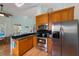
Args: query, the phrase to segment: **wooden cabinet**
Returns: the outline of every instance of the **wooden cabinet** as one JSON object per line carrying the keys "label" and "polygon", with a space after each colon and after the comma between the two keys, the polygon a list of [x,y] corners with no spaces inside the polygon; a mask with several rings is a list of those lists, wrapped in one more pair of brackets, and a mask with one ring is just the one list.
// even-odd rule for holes
{"label": "wooden cabinet", "polygon": [[16,41],[16,47],[14,48],[12,48],[12,53],[14,56],[18,56],[19,52],[18,51],[18,47],[19,49],[18,44],[20,42]]}
{"label": "wooden cabinet", "polygon": [[61,17],[62,15],[61,20],[62,22],[65,21],[71,20],[69,18],[69,11],[67,10],[63,10],[65,11],[61,11]]}
{"label": "wooden cabinet", "polygon": [[67,8],[53,12],[49,13],[49,19],[48,17],[49,23],[49,29],[51,29],[51,27],[52,23],[59,22],[70,21],[74,20],[74,7],[69,7],[71,8]]}
{"label": "wooden cabinet", "polygon": [[61,16],[62,22],[65,21],[69,21],[74,20],[74,7],[70,7],[72,8],[65,9],[62,11],[61,12]]}
{"label": "wooden cabinet", "polygon": [[33,36],[31,36],[27,38],[27,48],[26,46],[27,51],[31,49],[33,46]]}
{"label": "wooden cabinet", "polygon": [[36,16],[36,27],[38,30],[38,26],[44,24],[48,24],[48,13],[47,13],[45,14],[44,14]]}
{"label": "wooden cabinet", "polygon": [[29,36],[19,39],[16,40],[16,46],[13,50],[13,55],[20,56],[22,55],[33,47],[33,36]]}
{"label": "wooden cabinet", "polygon": [[52,20],[52,22],[60,22],[61,20],[61,12],[56,12],[52,13],[52,19],[49,20]]}
{"label": "wooden cabinet", "polygon": [[48,51],[47,51],[49,56],[53,55],[52,54],[52,49],[53,45],[52,47],[53,43],[51,38],[48,38],[47,43],[47,45],[48,49],[47,47]]}
{"label": "wooden cabinet", "polygon": [[57,22],[61,22],[74,20],[74,7],[71,7],[67,8],[56,11],[49,13],[44,14],[36,16],[36,29],[38,29],[38,26],[44,24],[49,24],[49,30],[51,28],[51,24]]}
{"label": "wooden cabinet", "polygon": [[33,47],[37,47],[37,38],[35,34],[33,37]]}
{"label": "wooden cabinet", "polygon": [[54,23],[57,22],[70,21],[74,19],[74,7],[69,7],[71,8],[68,8],[60,10],[50,13],[51,18],[50,16],[49,21],[50,22]]}

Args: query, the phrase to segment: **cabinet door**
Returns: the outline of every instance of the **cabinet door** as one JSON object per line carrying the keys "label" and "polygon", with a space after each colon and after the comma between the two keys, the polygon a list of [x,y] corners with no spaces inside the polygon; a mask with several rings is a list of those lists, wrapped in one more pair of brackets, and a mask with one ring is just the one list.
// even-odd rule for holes
{"label": "cabinet door", "polygon": [[48,14],[46,14],[48,13],[36,16],[36,26],[38,30],[38,26],[39,26],[43,24],[48,24]]}
{"label": "cabinet door", "polygon": [[54,22],[59,22],[70,21],[74,19],[74,7],[69,7],[71,8],[68,8],[60,10],[53,12],[52,13],[50,19],[49,17],[49,21],[53,23]]}
{"label": "cabinet door", "polygon": [[20,42],[16,41],[16,47],[12,49],[12,52],[14,56],[18,56],[19,54],[18,47],[19,49],[18,45],[19,43]]}
{"label": "cabinet door", "polygon": [[42,21],[41,19],[42,24],[48,24],[48,14],[43,14],[42,17]]}
{"label": "cabinet door", "polygon": [[74,20],[74,7],[72,7],[68,9],[69,12],[68,17],[69,15],[68,19],[70,20]]}
{"label": "cabinet door", "polygon": [[48,14],[44,14],[37,16],[39,17],[39,21],[40,25],[45,24],[49,23],[48,22]]}
{"label": "cabinet door", "polygon": [[74,19],[74,7],[70,8],[69,8],[61,11],[61,16],[62,22],[65,21],[70,21]]}
{"label": "cabinet door", "polygon": [[37,39],[35,34],[33,37],[33,46],[36,47],[37,47]]}
{"label": "cabinet door", "polygon": [[38,16],[36,16],[36,29],[37,31],[39,24],[40,26],[40,17]]}
{"label": "cabinet door", "polygon": [[40,19],[37,15],[36,17],[36,30],[38,30],[38,26],[40,25],[39,19]]}
{"label": "cabinet door", "polygon": [[60,22],[61,20],[61,12],[54,12],[53,14],[52,12],[52,17],[51,22]]}
{"label": "cabinet door", "polygon": [[18,50],[17,49],[18,53],[19,57],[20,56],[24,54],[28,49],[27,48],[28,44],[27,46],[27,40],[29,39],[25,38],[21,38],[23,39],[18,40],[18,48],[17,46]]}
{"label": "cabinet door", "polygon": [[42,21],[41,23],[42,17],[43,16],[37,16],[36,20],[39,26],[40,24],[41,26]]}
{"label": "cabinet door", "polygon": [[53,45],[52,47],[53,43],[51,38],[48,38],[47,42],[48,54],[50,57],[52,54],[52,49]]}
{"label": "cabinet door", "polygon": [[27,36],[27,48],[28,50],[32,48],[33,46],[33,36],[29,36],[28,38]]}

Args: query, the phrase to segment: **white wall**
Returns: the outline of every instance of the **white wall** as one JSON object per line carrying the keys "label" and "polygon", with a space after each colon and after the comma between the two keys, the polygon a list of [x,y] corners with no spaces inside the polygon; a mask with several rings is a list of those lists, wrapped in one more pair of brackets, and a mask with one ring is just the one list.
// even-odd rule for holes
{"label": "white wall", "polygon": [[4,27],[3,31],[4,31],[6,36],[10,36],[12,31],[11,26],[11,19],[13,18],[9,17],[10,18],[6,17],[0,17],[0,25],[3,25]]}
{"label": "white wall", "polygon": [[[33,28],[34,25],[35,27],[36,22],[35,24],[36,20],[35,22],[35,17],[33,16],[14,16],[12,21],[12,25],[17,24],[21,24],[22,28],[21,34],[30,33]],[[28,27],[28,28],[25,27],[29,26]],[[13,27],[13,29],[14,29],[14,28]]]}
{"label": "white wall", "polygon": [[[13,25],[16,24],[21,24],[22,25],[22,29],[21,34],[28,33],[32,32],[30,31],[33,30],[33,25],[34,27],[36,23],[35,18],[34,16],[15,16],[11,17],[8,17],[10,18],[4,17],[0,17],[0,25],[3,24],[7,25],[6,26],[5,30],[4,28],[5,34],[7,36],[13,35],[14,31]],[[28,26],[30,28],[25,28],[25,26]]]}

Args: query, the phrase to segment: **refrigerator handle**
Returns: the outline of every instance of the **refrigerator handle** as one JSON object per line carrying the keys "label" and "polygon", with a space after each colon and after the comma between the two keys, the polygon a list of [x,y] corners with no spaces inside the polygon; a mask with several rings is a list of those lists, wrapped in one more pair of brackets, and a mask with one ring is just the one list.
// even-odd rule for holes
{"label": "refrigerator handle", "polygon": [[60,37],[63,41],[64,32],[63,27],[60,27]]}
{"label": "refrigerator handle", "polygon": [[62,49],[63,45],[62,47],[64,38],[64,32],[63,27],[60,27],[60,33],[61,45],[61,57],[62,55]]}

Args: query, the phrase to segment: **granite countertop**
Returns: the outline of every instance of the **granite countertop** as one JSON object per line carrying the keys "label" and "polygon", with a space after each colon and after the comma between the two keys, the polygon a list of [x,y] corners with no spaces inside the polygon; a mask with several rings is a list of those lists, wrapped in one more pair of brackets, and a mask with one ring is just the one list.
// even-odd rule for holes
{"label": "granite countertop", "polygon": [[12,39],[16,39],[25,38],[23,37],[28,36],[36,34],[37,33],[29,33],[27,34],[28,33],[20,35],[12,36]]}

